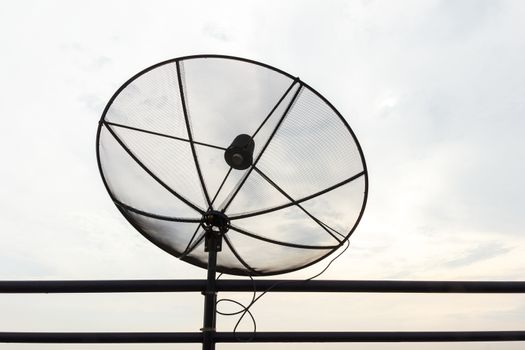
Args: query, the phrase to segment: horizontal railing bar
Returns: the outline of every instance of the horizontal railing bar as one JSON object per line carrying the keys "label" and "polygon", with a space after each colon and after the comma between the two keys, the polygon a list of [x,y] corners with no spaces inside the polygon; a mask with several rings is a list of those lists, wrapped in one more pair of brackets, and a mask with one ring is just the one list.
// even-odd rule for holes
{"label": "horizontal railing bar", "polygon": [[[259,291],[269,290],[273,292],[330,292],[353,293],[525,293],[525,282],[521,281],[421,281],[355,280],[351,281],[343,280],[257,280],[253,282],[249,280],[217,280],[217,289],[222,292],[253,292],[254,287]],[[109,280],[31,281],[0,281],[0,293],[112,293],[135,292],[201,292],[205,290],[206,280]]]}
{"label": "horizontal railing bar", "polygon": [[198,332],[126,332],[0,332],[0,342],[7,343],[202,343],[203,337],[202,333]]}
{"label": "horizontal railing bar", "polygon": [[246,341],[253,337],[252,342],[262,343],[263,342],[287,343],[310,342],[457,342],[492,341],[525,341],[525,331],[454,331],[432,332],[372,332],[258,332],[254,334],[249,332],[243,333],[217,333],[216,338],[216,342],[226,342],[230,343],[244,340]]}
{"label": "horizontal railing bar", "polygon": [[124,293],[129,292],[133,293],[138,292],[199,292],[204,291],[206,284],[206,280],[48,280],[41,281],[33,280],[31,281],[0,281],[0,293]]}
{"label": "horizontal railing bar", "polygon": [[[349,280],[311,280],[307,281],[301,280],[256,280],[255,285],[258,291],[270,289],[275,292],[330,292],[353,293],[525,293],[525,282],[462,281],[415,281]],[[217,285],[220,291],[253,291],[253,285],[250,281],[236,280],[218,281]]]}
{"label": "horizontal railing bar", "polygon": [[[396,332],[371,332],[259,332],[255,333],[245,332],[216,332],[214,339],[216,343],[231,343],[242,342],[265,343],[343,342],[473,342],[504,341],[525,341],[525,331],[447,331],[429,332],[425,331],[417,332],[404,331]],[[94,333],[50,333],[28,332],[0,332],[0,342],[7,343],[202,343],[203,338],[202,333],[194,332],[183,333],[177,332],[166,332],[144,333],[127,332],[113,333],[106,332]]]}

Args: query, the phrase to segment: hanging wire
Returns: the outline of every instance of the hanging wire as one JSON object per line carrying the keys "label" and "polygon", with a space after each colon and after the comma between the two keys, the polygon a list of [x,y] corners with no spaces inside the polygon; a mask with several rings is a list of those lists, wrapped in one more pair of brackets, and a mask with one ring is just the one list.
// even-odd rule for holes
{"label": "hanging wire", "polygon": [[[250,302],[247,306],[240,302],[236,300],[228,298],[222,298],[216,301],[216,312],[221,315],[226,316],[233,316],[241,314],[236,323],[233,330],[234,335],[238,341],[251,341],[256,333],[257,325],[255,318],[250,310],[251,306],[258,300],[256,287],[255,282],[252,276],[248,276],[252,282],[253,286],[253,292],[252,297]],[[239,326],[246,314],[250,316],[253,326],[252,336],[247,339],[242,339],[238,337],[236,333]],[[236,305],[241,307],[239,311],[229,312],[220,311],[218,308],[220,302],[232,303]],[[216,278],[219,279],[223,275],[222,273]],[[273,286],[270,287],[273,288]]]}
{"label": "hanging wire", "polygon": [[[253,340],[257,331],[257,325],[256,320],[250,309],[256,302],[278,285],[285,283],[287,281],[280,281],[275,283],[262,292],[257,297],[257,293],[255,281],[252,276],[248,276],[252,282],[253,286],[253,294],[250,302],[247,306],[236,300],[229,298],[222,298],[217,300],[216,305],[216,312],[221,315],[226,316],[231,316],[240,315],[233,329],[233,333],[237,341],[249,342]],[[253,325],[252,335],[248,339],[243,339],[237,336],[237,330],[241,322],[247,314],[250,318]],[[328,270],[332,263],[340,257],[350,246],[350,241],[346,240],[344,249],[332,259],[330,261],[320,272],[298,283],[305,283],[320,276]],[[220,311],[218,307],[221,302],[231,303],[240,307],[240,310],[232,312],[228,312]],[[222,273],[216,278],[218,279],[223,275]]]}

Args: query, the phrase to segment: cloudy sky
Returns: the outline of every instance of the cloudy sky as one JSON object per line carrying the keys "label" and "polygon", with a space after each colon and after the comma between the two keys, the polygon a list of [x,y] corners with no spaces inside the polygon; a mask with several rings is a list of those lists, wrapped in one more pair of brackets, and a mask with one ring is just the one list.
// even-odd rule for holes
{"label": "cloudy sky", "polygon": [[[0,83],[2,120],[0,190],[0,279],[76,279],[205,278],[205,271],[174,259],[147,241],[121,217],[104,189],[96,164],[95,137],[97,124],[106,102],[123,82],[142,69],[165,59],[201,53],[229,54],[263,61],[298,76],[328,98],[345,117],[357,135],[365,152],[370,178],[369,202],[362,221],[351,240],[351,247],[322,277],[330,279],[471,280],[525,280],[525,217],[523,210],[525,167],[525,4],[520,1],[406,1],[275,1],[175,2],[171,1],[39,2],[21,1],[0,5]],[[268,294],[254,308],[259,330],[516,330],[525,328],[525,296],[519,295],[384,295]],[[198,331],[201,325],[202,296],[195,294],[118,294],[112,295],[1,295],[1,331]],[[186,349],[200,346],[154,345],[45,346],[0,344],[0,349]],[[426,344],[429,349],[522,349],[523,343]],[[416,349],[420,344],[366,344],[359,349]],[[345,349],[347,344],[326,345],[286,345],[287,349]],[[305,278],[319,272],[324,262],[282,278]],[[220,317],[218,330],[230,331],[235,320]],[[257,345],[220,345],[218,349],[265,348]],[[232,295],[244,301],[248,295]]]}

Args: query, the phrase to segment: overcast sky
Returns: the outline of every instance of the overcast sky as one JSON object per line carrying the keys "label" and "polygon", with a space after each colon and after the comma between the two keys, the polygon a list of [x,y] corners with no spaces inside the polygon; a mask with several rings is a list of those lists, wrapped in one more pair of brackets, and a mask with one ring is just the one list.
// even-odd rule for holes
{"label": "overcast sky", "polygon": [[[229,54],[266,62],[299,77],[327,97],[346,118],[363,146],[370,177],[370,194],[363,220],[352,237],[350,249],[322,276],[329,279],[525,280],[525,184],[525,3],[521,1],[449,1],[261,1],[183,2],[168,1],[40,2],[20,1],[0,4],[0,117],[2,121],[0,189],[0,279],[72,279],[205,278],[205,271],[173,258],[147,241],[127,223],[111,202],[98,173],[95,154],[95,132],[106,101],[123,82],[142,69],[165,59],[201,53]],[[516,330],[525,328],[525,295],[384,295],[268,294],[254,308],[259,330]],[[201,325],[202,296],[195,294],[118,294],[112,295],[0,295],[0,331],[198,331]],[[200,346],[154,345],[45,346],[0,344],[0,349],[192,349]],[[522,349],[523,343],[426,344],[428,349]],[[358,349],[417,349],[421,344],[359,344]],[[324,262],[282,278],[306,278],[322,270]],[[347,349],[349,345],[296,345],[286,345],[286,349]],[[236,321],[220,317],[218,329],[229,332]],[[217,349],[268,348],[254,345],[220,345]],[[249,295],[232,295],[244,301]]]}

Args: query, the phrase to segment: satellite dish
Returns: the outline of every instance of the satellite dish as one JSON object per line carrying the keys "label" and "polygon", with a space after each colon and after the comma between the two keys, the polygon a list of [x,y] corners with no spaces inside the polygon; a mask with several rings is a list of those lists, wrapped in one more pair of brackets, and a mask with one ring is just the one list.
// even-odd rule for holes
{"label": "satellite dish", "polygon": [[368,179],[364,156],[356,137],[344,118],[324,97],[300,79],[271,66],[243,58],[214,55],[200,55],[172,59],[152,66],[137,74],[120,87],[107,104],[99,123],[97,138],[97,156],[100,172],[107,190],[120,212],[142,235],[167,252],[189,263],[206,268],[208,259],[207,234],[218,235],[217,271],[240,275],[268,275],[289,272],[309,266],[332,253],[348,239],[361,219],[367,199]]}

